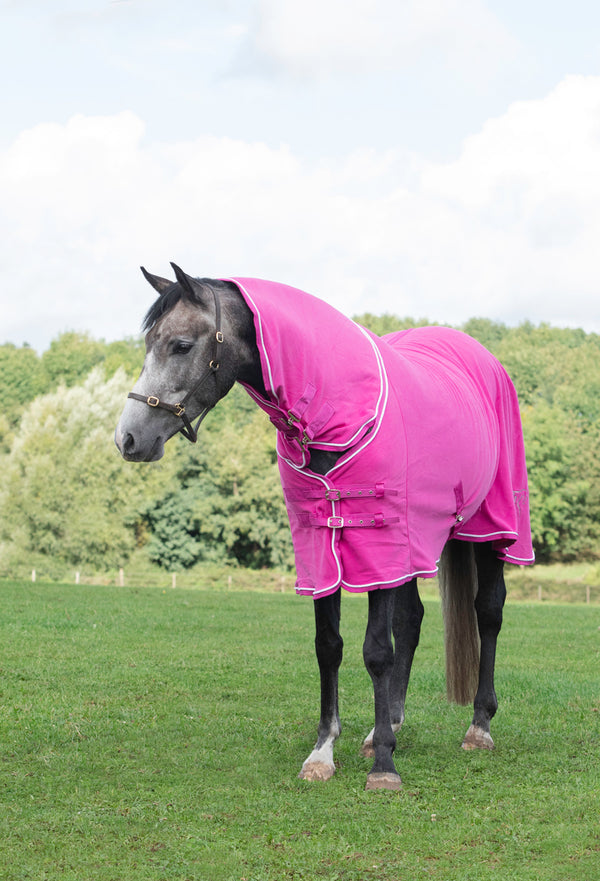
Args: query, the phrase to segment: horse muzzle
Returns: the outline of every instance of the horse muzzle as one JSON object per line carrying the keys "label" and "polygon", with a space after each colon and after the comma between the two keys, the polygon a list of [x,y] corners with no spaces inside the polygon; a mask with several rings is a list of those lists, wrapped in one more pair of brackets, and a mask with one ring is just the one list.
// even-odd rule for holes
{"label": "horse muzzle", "polygon": [[140,433],[123,429],[119,423],[115,432],[115,443],[122,456],[126,461],[135,462],[148,462],[160,460],[164,453],[164,446],[165,440],[162,436],[147,437]]}

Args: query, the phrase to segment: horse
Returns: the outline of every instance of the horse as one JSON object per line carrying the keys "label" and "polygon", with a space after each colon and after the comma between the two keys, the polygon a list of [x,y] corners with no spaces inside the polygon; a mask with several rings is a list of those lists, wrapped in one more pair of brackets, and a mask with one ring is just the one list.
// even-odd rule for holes
{"label": "horse", "polygon": [[306,781],[327,781],[335,772],[334,745],[341,732],[338,698],[338,674],[343,651],[340,623],[341,591],[368,592],[368,617],[362,655],[374,690],[374,726],[362,744],[362,754],[373,759],[365,788],[398,790],[402,782],[393,760],[397,734],[404,722],[407,687],[424,613],[416,579],[439,576],[445,628],[447,693],[450,700],[463,705],[473,702],[473,717],[462,744],[464,749],[493,749],[490,725],[498,707],[493,678],[505,599],[504,562],[525,565],[532,562],[526,468],[518,402],[512,382],[498,361],[473,338],[450,328],[423,327],[377,337],[320,299],[286,285],[254,279],[199,279],[172,264],[175,282],[140,269],[158,295],[144,318],[146,353],[142,371],[127,399],[115,433],[116,444],[125,461],[144,462],[161,459],[166,441],[179,432],[195,444],[202,419],[239,382],[269,417],[277,430],[278,465],[291,527],[297,573],[296,592],[314,598],[315,646],[320,678],[320,713],[316,744],[298,774]]}

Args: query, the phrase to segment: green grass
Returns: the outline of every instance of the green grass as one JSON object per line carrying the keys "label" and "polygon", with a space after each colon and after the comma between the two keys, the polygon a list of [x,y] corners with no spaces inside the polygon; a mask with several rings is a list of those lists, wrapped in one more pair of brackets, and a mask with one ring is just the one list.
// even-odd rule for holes
{"label": "green grass", "polygon": [[360,741],[372,724],[372,690],[360,656],[366,611],[365,597],[347,597],[342,609],[346,651],[341,680],[343,734],[337,748],[338,772],[327,785],[308,784],[295,776],[314,742],[318,707],[318,679],[313,652],[312,601],[283,594],[72,586],[5,582],[0,584],[0,878],[4,881],[55,879],[80,881],[270,881],[309,879],[364,881],[501,879],[505,881],[589,881],[600,874],[600,610],[594,606],[509,604],[501,637],[497,679],[500,709],[492,727],[497,746],[493,753],[466,753],[458,748],[470,720],[469,709],[450,706],[444,700],[441,624],[438,603],[427,599],[423,635],[415,663],[405,723],[395,756],[404,784],[400,793],[363,791],[369,762],[358,755]]}

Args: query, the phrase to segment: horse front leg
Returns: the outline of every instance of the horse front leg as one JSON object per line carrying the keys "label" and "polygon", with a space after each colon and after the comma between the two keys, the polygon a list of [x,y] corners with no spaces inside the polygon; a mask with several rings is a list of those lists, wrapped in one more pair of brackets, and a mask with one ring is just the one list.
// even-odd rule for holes
{"label": "horse front leg", "polygon": [[[417,580],[413,580],[392,590],[395,595],[392,628],[394,639],[394,662],[390,685],[390,712],[392,729],[395,734],[400,730],[405,718],[405,702],[413,659],[419,641],[424,609],[418,593]],[[361,751],[365,757],[374,757],[373,737],[375,730],[374,727],[364,741]]]}
{"label": "horse front leg", "polygon": [[303,764],[299,777],[306,780],[314,781],[328,780],[335,772],[333,753],[334,744],[341,732],[338,702],[338,672],[342,660],[343,642],[340,633],[340,621],[341,589],[337,593],[314,601],[316,630],[315,645],[320,674],[321,696],[321,709],[317,741],[313,750]]}
{"label": "horse front leg", "polygon": [[490,731],[490,723],[498,708],[498,703],[494,686],[494,676],[497,640],[501,628],[506,591],[503,573],[503,562],[499,559],[490,543],[474,544],[477,572],[478,588],[475,605],[481,644],[478,687],[474,701],[474,714],[472,723],[465,737],[462,745],[464,749],[493,749],[494,744]]}
{"label": "horse front leg", "polygon": [[396,739],[392,727],[390,708],[390,684],[394,662],[394,654],[391,635],[394,604],[394,591],[390,589],[378,589],[369,592],[369,612],[367,628],[363,649],[365,665],[373,683],[375,706],[375,726],[372,740],[375,761],[367,778],[366,789],[400,789],[401,781],[393,761]]}

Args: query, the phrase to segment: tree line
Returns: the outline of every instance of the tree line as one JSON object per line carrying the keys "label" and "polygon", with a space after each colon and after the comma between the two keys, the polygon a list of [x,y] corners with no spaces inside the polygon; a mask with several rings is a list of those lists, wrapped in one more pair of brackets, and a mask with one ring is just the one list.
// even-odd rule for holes
{"label": "tree line", "polygon": [[[132,465],[122,461],[113,443],[114,428],[127,394],[143,363],[143,342],[135,338],[107,344],[85,334],[61,334],[41,356],[27,346],[0,345],[0,576],[36,568],[51,575],[68,567],[103,572],[127,565],[133,556],[175,572],[205,561],[256,568],[293,566],[292,548],[278,475],[274,428],[241,388],[236,387],[206,419],[195,447],[178,436],[167,445],[165,457],[158,463]],[[460,327],[490,349],[508,369],[519,394],[527,455],[534,545],[539,562],[600,558],[600,335],[527,323],[512,327],[485,319],[473,319]],[[363,314],[356,320],[380,334],[428,323],[386,315]]]}

